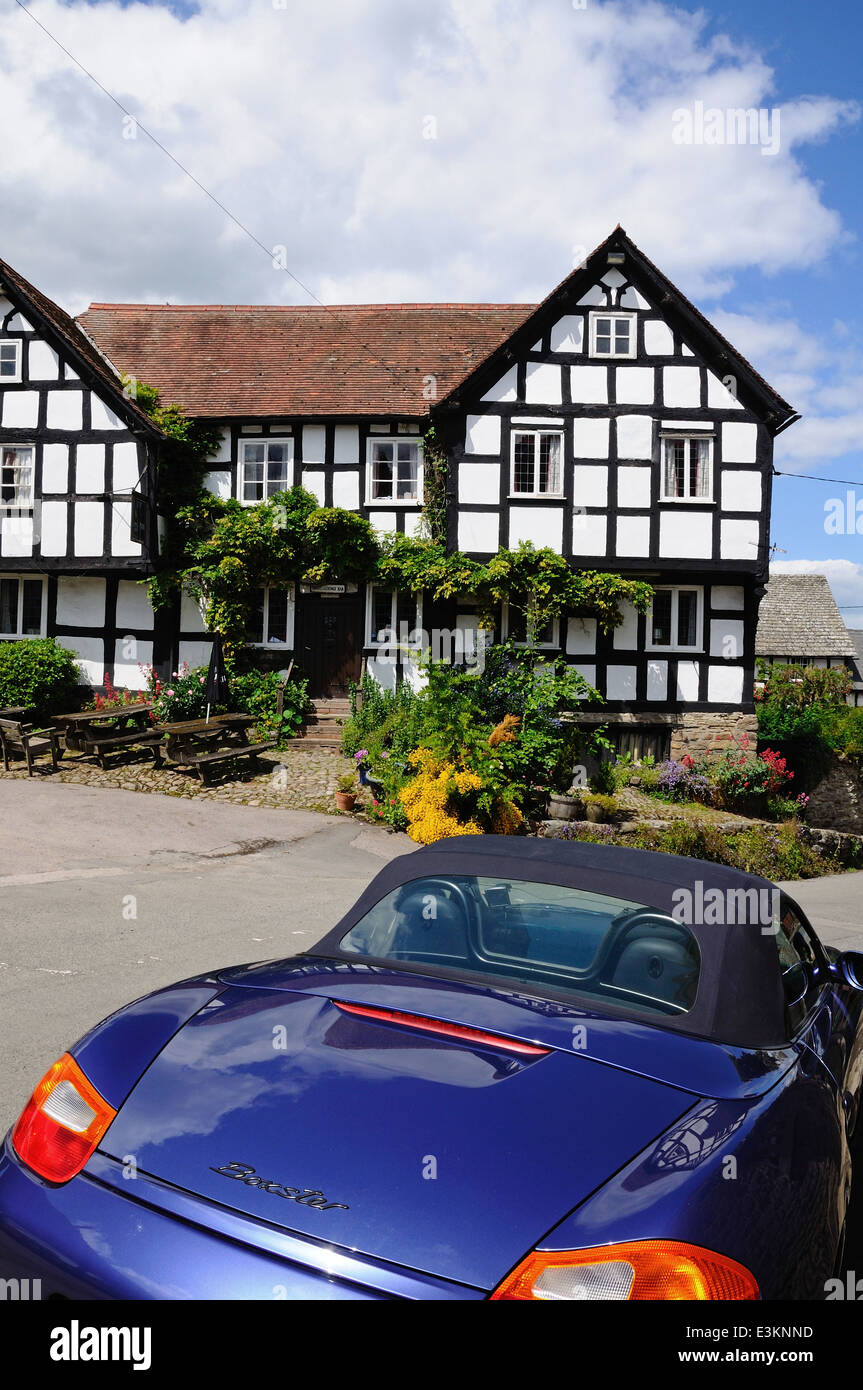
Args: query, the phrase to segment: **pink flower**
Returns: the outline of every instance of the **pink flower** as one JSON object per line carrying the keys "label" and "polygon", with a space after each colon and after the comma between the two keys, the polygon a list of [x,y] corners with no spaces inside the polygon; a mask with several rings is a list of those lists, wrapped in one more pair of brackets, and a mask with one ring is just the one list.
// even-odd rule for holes
{"label": "pink flower", "polygon": [[173,697],[175,693],[173,689],[169,689],[165,692],[168,697]]}

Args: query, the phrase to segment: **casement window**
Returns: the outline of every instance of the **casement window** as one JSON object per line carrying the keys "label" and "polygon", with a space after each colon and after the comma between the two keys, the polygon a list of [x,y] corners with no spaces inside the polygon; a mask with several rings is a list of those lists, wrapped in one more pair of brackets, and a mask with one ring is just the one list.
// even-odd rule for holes
{"label": "casement window", "polygon": [[14,382],[19,382],[21,378],[21,355],[22,343],[17,340],[0,341],[0,383],[4,384]]}
{"label": "casement window", "polygon": [[703,502],[712,500],[712,462],[713,440],[707,436],[665,435],[662,440],[662,501],[680,501],[684,500]]}
{"label": "casement window", "polygon": [[626,313],[609,313],[597,312],[590,315],[590,355],[595,357],[618,358],[633,358],[636,352],[636,315]]}
{"label": "casement window", "polygon": [[417,595],[409,591],[397,591],[375,586],[369,588],[367,600],[366,646],[390,646],[393,642],[393,633],[397,642],[401,642],[403,630],[407,637],[421,625],[421,603]]}
{"label": "casement window", "polygon": [[422,468],[423,464],[422,443],[419,439],[395,438],[372,438],[368,442],[367,477],[367,499],[369,503],[414,504],[422,502]]}
{"label": "casement window", "polygon": [[[527,646],[527,618],[525,613],[507,605],[503,606],[502,620],[504,640],[511,640],[518,646]],[[550,619],[535,631],[533,646],[539,648],[559,648],[559,619]]]}
{"label": "casement window", "polygon": [[34,451],[32,446],[15,446],[2,446],[2,460],[0,460],[0,503],[5,508],[28,508],[33,506],[34,492],[33,476],[34,466]]}
{"label": "casement window", "polygon": [[240,440],[239,481],[239,498],[245,505],[259,503],[289,488],[292,482],[293,454],[293,439],[273,439]]}
{"label": "casement window", "polygon": [[700,651],[702,647],[703,609],[703,589],[694,587],[656,587],[647,623],[647,649],[653,651]]}
{"label": "casement window", "polygon": [[41,577],[3,575],[0,579],[0,640],[46,636],[46,580]]}
{"label": "casement window", "polygon": [[511,495],[528,496],[562,496],[562,436],[561,432],[531,431],[518,430],[513,433],[512,450]]}
{"label": "casement window", "polygon": [[252,646],[289,647],[293,645],[293,626],[292,622],[294,590],[292,586],[288,588],[269,587],[255,590],[247,638]]}

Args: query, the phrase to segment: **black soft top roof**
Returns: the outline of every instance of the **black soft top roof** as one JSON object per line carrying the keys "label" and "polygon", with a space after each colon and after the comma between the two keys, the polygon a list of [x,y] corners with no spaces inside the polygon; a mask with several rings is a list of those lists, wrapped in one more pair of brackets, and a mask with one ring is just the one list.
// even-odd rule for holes
{"label": "black soft top roof", "polygon": [[[777,1047],[787,1041],[784,1001],[776,940],[762,912],[776,886],[764,878],[696,859],[628,848],[556,840],[494,836],[451,838],[394,859],[381,870],[341,921],[306,954],[356,960],[339,949],[342,937],[388,893],[418,879],[448,875],[510,878],[569,887],[642,904],[672,915],[682,889],[690,892],[694,907],[712,890],[719,890],[734,908],[725,912],[726,926],[686,921],[698,942],[701,955],[701,973],[696,1001],[688,1013],[670,1016],[662,1026],[740,1047]],[[474,973],[464,978],[475,985],[478,977]],[[744,920],[727,921],[731,915]]]}

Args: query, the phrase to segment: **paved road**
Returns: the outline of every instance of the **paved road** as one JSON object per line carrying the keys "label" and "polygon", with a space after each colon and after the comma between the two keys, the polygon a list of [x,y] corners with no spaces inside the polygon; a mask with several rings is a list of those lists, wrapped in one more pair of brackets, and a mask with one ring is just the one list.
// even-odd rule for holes
{"label": "paved road", "polygon": [[389,858],[414,848],[408,840],[340,818],[33,781],[0,781],[0,1136],[16,1117],[36,1082],[52,1062],[89,1027],[121,1005],[161,985],[217,967],[290,954],[313,943],[342,913]]}
{"label": "paved road", "polygon": [[803,881],[781,884],[799,904],[824,942],[842,949],[863,950],[863,871]]}

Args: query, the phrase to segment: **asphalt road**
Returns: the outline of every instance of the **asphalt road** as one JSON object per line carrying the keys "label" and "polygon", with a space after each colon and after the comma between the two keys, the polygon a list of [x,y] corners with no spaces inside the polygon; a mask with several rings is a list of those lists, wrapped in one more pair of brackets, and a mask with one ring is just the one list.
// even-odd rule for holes
{"label": "asphalt road", "polygon": [[334,817],[35,781],[0,781],[0,1133],[14,1121],[35,1084],[54,1060],[95,1023],[125,1003],[172,981],[232,964],[288,955],[314,943],[339,917],[389,858],[415,848],[406,838]]}

